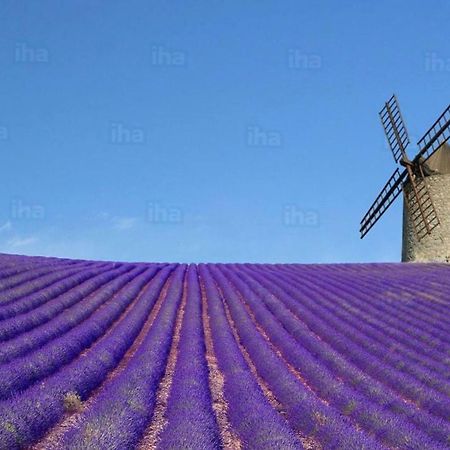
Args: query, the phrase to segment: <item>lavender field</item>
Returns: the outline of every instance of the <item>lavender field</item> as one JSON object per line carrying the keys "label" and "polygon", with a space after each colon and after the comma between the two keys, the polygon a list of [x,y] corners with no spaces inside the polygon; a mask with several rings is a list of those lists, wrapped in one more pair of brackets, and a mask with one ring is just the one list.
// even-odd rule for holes
{"label": "lavender field", "polygon": [[220,449],[450,449],[450,270],[446,264],[345,264],[333,265],[171,264],[117,263],[0,255],[0,449]]}

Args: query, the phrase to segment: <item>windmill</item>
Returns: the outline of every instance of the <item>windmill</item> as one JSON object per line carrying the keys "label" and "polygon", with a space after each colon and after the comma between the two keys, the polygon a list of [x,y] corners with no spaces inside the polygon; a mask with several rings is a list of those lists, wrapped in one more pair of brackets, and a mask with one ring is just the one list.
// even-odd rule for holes
{"label": "windmill", "polygon": [[[414,257],[404,257],[407,252],[405,245],[416,247],[430,247],[430,243],[423,243],[437,233],[438,241],[433,251],[428,248],[425,252],[432,253],[422,259],[436,259],[432,252],[444,251],[436,249],[439,244],[442,248],[443,236],[438,231],[445,221],[444,231],[450,233],[450,218],[447,231],[447,216],[450,216],[450,147],[447,142],[450,138],[450,104],[419,141],[417,154],[411,160],[405,151],[410,143],[408,132],[402,116],[397,98],[394,94],[385,104],[379,114],[386,137],[397,167],[361,221],[360,233],[362,239],[403,191],[404,202],[403,259],[419,259]],[[442,192],[449,198],[447,202],[442,203]],[[437,206],[434,197],[438,197],[439,201]],[[450,241],[448,255],[450,255]]]}

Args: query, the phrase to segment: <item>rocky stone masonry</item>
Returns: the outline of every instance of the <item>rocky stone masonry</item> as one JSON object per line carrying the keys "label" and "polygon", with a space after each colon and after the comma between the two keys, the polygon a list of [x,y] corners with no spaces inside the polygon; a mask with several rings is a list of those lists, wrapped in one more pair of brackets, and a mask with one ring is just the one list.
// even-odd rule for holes
{"label": "rocky stone masonry", "polygon": [[[419,242],[415,233],[414,227],[410,218],[407,206],[404,201],[403,216],[403,232],[402,261],[410,261],[425,262],[429,261],[440,262],[450,262],[450,174],[440,174],[426,177],[426,182],[440,222],[440,225],[433,230],[431,234],[426,236]],[[407,191],[412,188],[408,184],[405,188]]]}

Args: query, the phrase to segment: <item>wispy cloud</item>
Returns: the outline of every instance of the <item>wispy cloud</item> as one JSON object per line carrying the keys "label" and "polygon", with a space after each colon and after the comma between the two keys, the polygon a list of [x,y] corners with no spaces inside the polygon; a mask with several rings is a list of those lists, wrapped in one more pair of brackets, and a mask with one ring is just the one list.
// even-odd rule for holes
{"label": "wispy cloud", "polygon": [[103,220],[109,220],[111,216],[107,211],[101,211],[97,213],[93,216],[94,219]]}
{"label": "wispy cloud", "polygon": [[24,248],[28,248],[34,244],[39,241],[38,236],[25,236],[17,232],[16,228],[10,220],[0,225],[0,233],[1,237],[0,244],[1,251],[8,252],[14,252],[18,249]]}
{"label": "wispy cloud", "polygon": [[123,231],[128,230],[133,228],[137,225],[138,221],[138,217],[115,216],[106,211],[100,211],[93,216],[94,220],[96,220],[104,223],[108,223],[110,227],[114,230]]}
{"label": "wispy cloud", "polygon": [[0,226],[0,233],[2,233],[6,231],[10,231],[12,229],[12,225],[11,221],[8,220],[8,221],[4,223],[4,224]]}
{"label": "wispy cloud", "polygon": [[123,230],[127,230],[132,228],[136,225],[137,221],[137,218],[133,217],[115,217],[112,219],[112,223],[113,229],[123,231]]}
{"label": "wispy cloud", "polygon": [[12,238],[7,241],[7,245],[11,248],[15,249],[16,248],[20,248],[28,246],[37,242],[38,240],[37,238],[32,236],[28,237],[24,237],[24,238],[16,236]]}

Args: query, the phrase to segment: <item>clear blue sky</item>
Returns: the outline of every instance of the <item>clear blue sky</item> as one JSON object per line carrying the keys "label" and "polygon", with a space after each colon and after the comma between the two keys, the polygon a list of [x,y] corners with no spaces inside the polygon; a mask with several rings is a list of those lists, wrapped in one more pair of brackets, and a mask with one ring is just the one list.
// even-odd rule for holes
{"label": "clear blue sky", "polygon": [[360,219],[395,167],[376,114],[386,98],[396,91],[414,144],[448,104],[450,82],[449,1],[396,1],[188,1],[178,2],[131,0],[127,2],[3,0],[0,5],[0,252],[136,261],[338,262],[397,261],[401,254],[401,204],[399,200],[362,242],[358,233]]}

